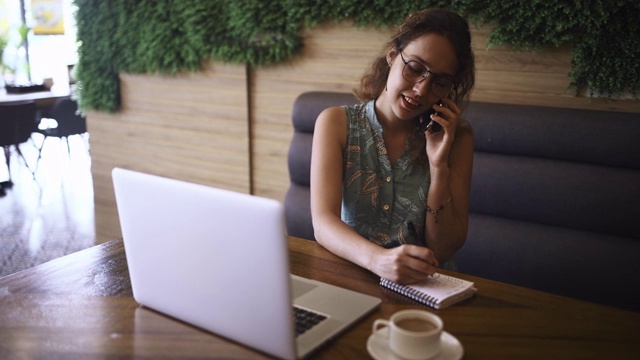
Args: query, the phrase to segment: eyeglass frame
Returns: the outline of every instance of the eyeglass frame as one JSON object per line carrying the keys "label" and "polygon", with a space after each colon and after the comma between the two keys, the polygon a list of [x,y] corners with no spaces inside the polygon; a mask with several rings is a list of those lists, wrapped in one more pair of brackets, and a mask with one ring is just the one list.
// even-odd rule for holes
{"label": "eyeglass frame", "polygon": [[[446,75],[443,75],[432,72],[427,66],[420,62],[415,60],[405,60],[402,51],[399,51],[400,56],[404,66],[401,73],[403,78],[410,83],[417,84],[427,79],[430,74],[433,79],[442,78],[451,81],[451,86],[449,90],[443,95],[436,94],[433,89],[433,80],[429,86],[429,90],[435,95],[442,98],[446,97],[457,85],[455,80]],[[404,71],[411,61],[418,64],[425,68],[425,72],[421,76],[419,80],[414,82],[406,78]]]}

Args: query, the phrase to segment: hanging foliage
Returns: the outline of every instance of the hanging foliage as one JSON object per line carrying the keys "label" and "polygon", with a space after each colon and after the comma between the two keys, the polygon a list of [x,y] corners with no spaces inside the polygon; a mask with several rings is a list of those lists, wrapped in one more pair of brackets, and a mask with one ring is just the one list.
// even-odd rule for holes
{"label": "hanging foliage", "polygon": [[76,76],[78,80],[81,107],[114,113],[120,107],[118,72],[173,74],[184,71],[198,71],[204,60],[211,58],[227,62],[264,66],[284,61],[298,53],[302,47],[301,29],[329,20],[339,22],[350,19],[357,26],[387,27],[398,25],[410,12],[429,7],[449,8],[469,18],[473,24],[494,26],[487,46],[505,44],[519,50],[536,51],[569,43],[573,47],[572,70],[568,75],[574,87],[587,87],[598,94],[612,97],[629,91],[636,98],[640,80],[638,63],[640,59],[640,2],[633,0],[520,1],[516,0],[389,1],[385,0],[362,1],[358,0],[276,0],[266,1],[244,0],[73,0],[79,9],[76,14],[80,47]]}

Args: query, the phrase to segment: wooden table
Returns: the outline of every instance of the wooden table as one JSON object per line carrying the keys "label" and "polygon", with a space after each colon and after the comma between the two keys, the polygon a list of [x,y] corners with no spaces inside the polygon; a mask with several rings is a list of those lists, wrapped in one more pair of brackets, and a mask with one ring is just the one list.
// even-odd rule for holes
{"label": "wooden table", "polygon": [[[0,279],[0,358],[135,358],[266,358],[262,354],[138,306],[132,297],[123,245],[120,240],[114,240]],[[453,275],[476,282],[479,291],[473,298],[443,310],[433,311],[443,318],[446,330],[459,339],[464,347],[466,359],[589,359],[616,359],[635,358],[640,352],[640,313],[593,304],[457,273]],[[289,241],[291,270],[296,274],[349,288],[382,298],[381,307],[316,354],[313,358],[330,359],[367,359],[366,343],[374,318],[387,318],[396,311],[407,308],[428,308],[380,287],[376,276],[329,253],[315,242],[290,237]]]}

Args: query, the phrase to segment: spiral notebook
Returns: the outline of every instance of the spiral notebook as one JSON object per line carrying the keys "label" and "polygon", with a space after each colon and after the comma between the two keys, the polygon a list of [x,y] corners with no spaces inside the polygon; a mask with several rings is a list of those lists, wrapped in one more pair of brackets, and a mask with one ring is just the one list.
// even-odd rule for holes
{"label": "spiral notebook", "polygon": [[477,290],[472,282],[451,276],[445,275],[440,273],[436,273],[422,282],[408,285],[402,285],[381,277],[380,285],[390,289],[417,301],[436,309],[442,309],[468,298],[472,296]]}

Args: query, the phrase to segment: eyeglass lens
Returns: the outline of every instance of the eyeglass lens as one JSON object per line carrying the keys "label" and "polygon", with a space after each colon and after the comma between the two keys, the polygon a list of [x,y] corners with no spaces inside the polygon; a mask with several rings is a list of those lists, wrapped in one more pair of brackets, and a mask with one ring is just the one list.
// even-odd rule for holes
{"label": "eyeglass lens", "polygon": [[432,79],[430,86],[431,91],[437,96],[442,97],[446,97],[450,90],[453,88],[454,84],[452,80],[442,76],[434,74],[427,69],[424,65],[416,61],[411,60],[405,61],[405,65],[402,74],[405,79],[406,80],[412,83],[417,83],[422,81],[427,78],[427,76],[431,75]]}

